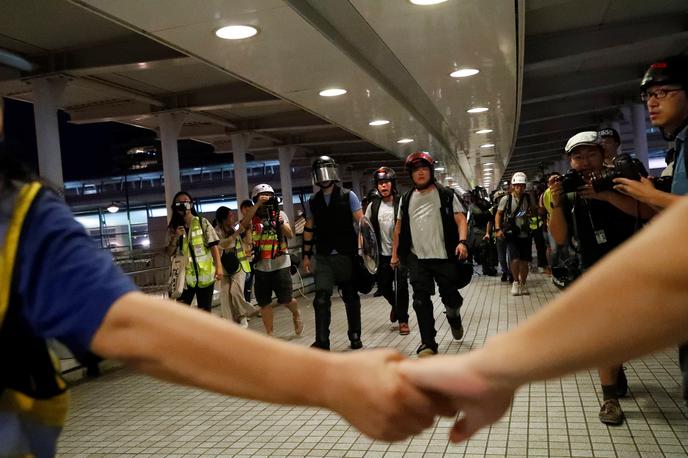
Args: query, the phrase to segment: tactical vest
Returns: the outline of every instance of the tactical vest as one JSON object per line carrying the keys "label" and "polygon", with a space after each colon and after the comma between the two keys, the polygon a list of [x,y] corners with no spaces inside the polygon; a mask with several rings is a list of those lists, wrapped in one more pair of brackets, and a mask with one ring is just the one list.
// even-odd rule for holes
{"label": "tactical vest", "polygon": [[314,220],[315,230],[315,243],[316,253],[322,255],[330,255],[334,249],[340,254],[353,255],[357,253],[357,244],[350,204],[349,190],[334,185],[329,206],[326,204],[322,189],[309,200],[310,209]]}
{"label": "tactical vest", "polygon": [[[440,199],[440,209],[444,238],[445,247],[448,260],[456,260],[456,256],[455,251],[459,241],[458,228],[455,220],[453,207],[454,191],[451,189],[435,183]],[[402,207],[401,230],[399,236],[399,240],[397,253],[401,260],[405,260],[410,253],[412,244],[409,212],[410,200],[412,197],[414,189],[410,189],[402,198]]]}
{"label": "tactical vest", "polygon": [[19,282],[14,276],[18,273],[16,267],[23,226],[27,215],[36,199],[44,191],[38,182],[23,185],[15,195],[9,197],[14,203],[11,218],[4,234],[0,226],[0,322],[0,359],[3,365],[0,375],[0,435],[3,439],[0,449],[0,456],[52,456],[55,452],[55,446],[66,416],[69,399],[65,383],[60,374],[59,361],[49,348],[45,340],[33,335],[21,312],[22,302],[17,290]]}
{"label": "tactical vest", "polygon": [[[371,204],[371,217],[370,222],[372,225],[376,235],[378,248],[378,253],[382,253],[381,242],[381,233],[378,216],[380,207],[382,204],[382,199],[375,199]],[[399,204],[399,199],[398,195],[394,195],[393,199],[394,217],[395,222],[397,217]],[[390,239],[394,239],[391,236]]]}
{"label": "tactical vest", "polygon": [[197,287],[202,288],[210,286],[214,283],[214,262],[210,250],[206,245],[203,224],[200,217],[194,217],[189,228],[189,236],[184,238],[182,242],[182,252],[188,259],[186,270],[186,287]]}

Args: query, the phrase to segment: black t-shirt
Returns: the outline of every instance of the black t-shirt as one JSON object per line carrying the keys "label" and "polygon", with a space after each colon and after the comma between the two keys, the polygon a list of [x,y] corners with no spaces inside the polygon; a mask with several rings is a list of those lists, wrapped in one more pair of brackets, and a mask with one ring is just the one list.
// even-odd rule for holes
{"label": "black t-shirt", "polygon": [[[588,269],[607,254],[620,245],[634,234],[637,226],[637,220],[606,201],[590,199],[588,200],[575,197],[575,203],[570,199],[566,200],[563,208],[566,216],[570,237],[576,239],[583,269]],[[572,210],[573,206],[575,213],[575,219]],[[574,231],[574,220],[577,227]]]}

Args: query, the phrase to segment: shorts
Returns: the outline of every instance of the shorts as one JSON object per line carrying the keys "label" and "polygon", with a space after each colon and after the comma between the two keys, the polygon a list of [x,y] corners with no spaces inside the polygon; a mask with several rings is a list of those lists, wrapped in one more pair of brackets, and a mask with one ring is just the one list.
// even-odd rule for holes
{"label": "shorts", "polygon": [[530,262],[532,261],[532,236],[526,237],[511,237],[507,238],[507,248],[511,260],[518,260]]}
{"label": "shorts", "polygon": [[275,271],[266,272],[255,270],[255,278],[254,291],[257,302],[260,307],[266,306],[272,304],[272,296],[273,290],[276,295],[278,304],[287,304],[291,302],[293,298],[293,288],[290,268],[286,267]]}

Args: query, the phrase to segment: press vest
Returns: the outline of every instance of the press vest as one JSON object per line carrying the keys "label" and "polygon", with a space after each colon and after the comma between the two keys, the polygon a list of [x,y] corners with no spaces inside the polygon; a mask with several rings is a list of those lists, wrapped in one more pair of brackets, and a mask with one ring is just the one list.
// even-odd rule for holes
{"label": "press vest", "polygon": [[14,277],[24,221],[35,200],[43,191],[40,183],[27,183],[17,193],[9,198],[15,201],[9,223],[4,232],[0,226],[0,322],[0,359],[3,365],[0,375],[0,432],[3,442],[0,446],[0,455],[21,456],[54,456],[57,439],[64,423],[69,399],[65,383],[60,374],[59,361],[51,352],[45,340],[32,334],[21,313],[22,302],[16,290],[18,282]]}
{"label": "press vest", "polygon": [[[378,216],[380,207],[382,203],[382,199],[375,199],[371,204],[371,218],[370,222],[372,225],[376,235],[378,248],[378,253],[382,253],[381,240],[381,233]],[[399,201],[399,197],[395,194],[393,198],[394,214],[393,212],[395,221],[398,213]]]}
{"label": "press vest", "polygon": [[249,258],[243,248],[242,242],[241,241],[241,237],[237,237],[235,248],[237,258],[239,261],[240,266],[236,272],[237,272],[241,269],[246,273],[250,273],[251,269]]}
{"label": "press vest", "polygon": [[288,253],[288,246],[284,237],[280,237],[276,228],[266,225],[262,219],[263,229],[261,232],[253,231],[253,240],[258,252],[258,256],[259,260],[271,260],[277,257]]}
{"label": "press vest", "polygon": [[326,204],[322,189],[308,201],[315,225],[315,243],[316,253],[322,255],[330,255],[334,249],[340,254],[352,255],[356,254],[357,249],[356,234],[354,230],[353,221],[349,198],[349,191],[335,184],[329,205]]}
{"label": "press vest", "polygon": [[[440,199],[440,211],[446,252],[448,260],[455,260],[456,256],[455,251],[459,241],[458,228],[454,216],[453,204],[454,194],[453,190],[435,183]],[[399,236],[398,250],[397,253],[402,260],[406,259],[410,253],[412,244],[411,235],[409,211],[410,200],[412,197],[414,189],[410,189],[402,198],[402,207],[401,230]]]}
{"label": "press vest", "polygon": [[185,236],[182,241],[182,252],[188,259],[185,278],[186,282],[186,287],[206,287],[214,284],[214,262],[210,250],[205,243],[205,237],[200,217],[193,217],[188,233],[189,237]]}

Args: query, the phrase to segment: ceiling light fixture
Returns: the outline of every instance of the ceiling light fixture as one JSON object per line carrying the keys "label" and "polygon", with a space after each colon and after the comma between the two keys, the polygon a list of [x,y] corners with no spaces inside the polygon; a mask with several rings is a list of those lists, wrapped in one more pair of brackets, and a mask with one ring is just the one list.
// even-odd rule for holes
{"label": "ceiling light fixture", "polygon": [[459,69],[450,73],[450,76],[454,78],[462,78],[471,76],[475,75],[479,73],[479,69],[469,68],[462,68],[464,69]]}
{"label": "ceiling light fixture", "polygon": [[346,94],[347,90],[340,88],[329,88],[331,89],[326,89],[319,92],[319,95],[325,97],[334,97]]}
{"label": "ceiling light fixture", "polygon": [[410,0],[411,3],[415,5],[421,6],[425,6],[443,3],[447,1],[448,0]]}
{"label": "ceiling light fixture", "polygon": [[379,120],[374,120],[370,122],[369,123],[370,126],[379,126],[389,124],[390,121],[383,119],[377,119]]}
{"label": "ceiling light fixture", "polygon": [[414,139],[408,138],[402,138],[397,141],[397,143],[402,144],[404,144],[409,143],[414,141]]}
{"label": "ceiling light fixture", "polygon": [[493,147],[496,145],[492,143],[487,143],[479,146],[481,147],[479,148],[488,148]]}
{"label": "ceiling light fixture", "polygon": [[215,31],[215,35],[220,38],[228,40],[239,40],[249,38],[256,35],[258,33],[258,29],[256,27],[245,25],[232,25],[223,27]]}
{"label": "ceiling light fixture", "polygon": [[438,171],[445,171],[445,167],[435,167],[435,169],[433,170]]}
{"label": "ceiling light fixture", "polygon": [[110,204],[106,209],[109,213],[116,213],[120,210],[119,206],[115,203],[114,202]]}
{"label": "ceiling light fixture", "polygon": [[475,132],[477,134],[487,134],[493,132],[493,130],[491,129],[482,129]]}
{"label": "ceiling light fixture", "polygon": [[480,113],[485,112],[489,110],[487,107],[473,107],[475,108],[468,109],[467,112],[470,113]]}

